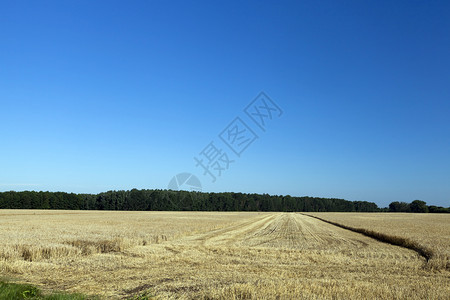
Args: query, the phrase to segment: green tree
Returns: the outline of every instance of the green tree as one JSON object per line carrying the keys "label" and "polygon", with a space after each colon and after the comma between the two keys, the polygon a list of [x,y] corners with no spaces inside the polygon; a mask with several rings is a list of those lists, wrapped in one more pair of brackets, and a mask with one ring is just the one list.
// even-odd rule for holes
{"label": "green tree", "polygon": [[411,211],[410,204],[409,204],[405,202],[400,202],[396,201],[389,204],[389,211],[392,212],[409,212]]}
{"label": "green tree", "polygon": [[410,205],[411,212],[420,213],[428,213],[428,207],[426,204],[426,202],[419,200],[414,200]]}

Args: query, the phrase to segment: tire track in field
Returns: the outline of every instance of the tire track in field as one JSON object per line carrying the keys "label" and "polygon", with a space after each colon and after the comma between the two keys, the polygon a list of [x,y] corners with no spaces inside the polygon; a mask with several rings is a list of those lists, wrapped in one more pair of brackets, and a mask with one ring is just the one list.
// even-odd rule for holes
{"label": "tire track in field", "polygon": [[357,233],[361,234],[364,236],[369,237],[377,241],[384,243],[401,247],[412,250],[416,252],[421,256],[428,262],[434,255],[433,251],[421,245],[416,242],[406,238],[395,236],[393,236],[378,232],[362,228],[356,228],[323,219],[322,218],[306,214],[301,214],[310,217],[335,226],[341,228]]}
{"label": "tire track in field", "polygon": [[350,231],[308,216],[296,213],[274,213],[269,215],[265,214],[262,216],[255,218],[226,227],[201,234],[189,236],[173,243],[185,247],[193,246],[208,247],[253,247],[322,251],[335,251],[349,253],[357,253],[363,255],[391,256],[392,255],[408,259],[412,257],[417,257],[413,251],[377,241],[372,238]]}
{"label": "tire track in field", "polygon": [[179,241],[183,243],[195,244],[204,246],[215,245],[226,245],[228,246],[232,244],[241,237],[246,234],[267,223],[269,223],[277,216],[273,215],[266,215],[242,222],[237,223],[227,227],[218,229],[205,233],[195,235],[187,237]]}
{"label": "tire track in field", "polygon": [[276,247],[296,249],[310,249],[314,250],[321,249],[348,249],[363,248],[368,246],[370,242],[363,239],[354,233],[350,233],[344,230],[338,230],[332,226],[324,225],[323,223],[298,214],[290,213],[285,213],[277,216],[270,222],[247,235],[237,243],[237,246],[243,246]]}

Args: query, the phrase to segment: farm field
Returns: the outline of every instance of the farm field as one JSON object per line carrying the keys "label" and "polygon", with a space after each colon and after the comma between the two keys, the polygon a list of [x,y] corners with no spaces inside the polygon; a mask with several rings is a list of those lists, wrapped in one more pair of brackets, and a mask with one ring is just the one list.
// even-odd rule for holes
{"label": "farm field", "polygon": [[[98,211],[0,210],[0,271],[3,277],[34,284],[45,290],[54,289],[100,296],[106,299],[126,299],[148,291],[159,299],[372,299],[450,299],[450,273],[448,268],[429,268],[425,259],[412,250],[387,244],[299,213],[217,212],[116,212]],[[316,215],[324,219],[347,221],[357,227],[367,226],[375,230],[388,230],[389,226],[395,228],[395,234],[414,238],[445,255],[449,244],[449,216],[386,214],[339,214],[324,213]]]}
{"label": "farm field", "polygon": [[308,215],[316,216],[326,220],[349,226],[356,228],[362,228],[395,236],[406,238],[431,251],[432,257],[428,263],[430,267],[438,269],[445,269],[450,270],[450,217],[446,214],[422,214],[400,213],[389,214],[383,213],[308,213]]}

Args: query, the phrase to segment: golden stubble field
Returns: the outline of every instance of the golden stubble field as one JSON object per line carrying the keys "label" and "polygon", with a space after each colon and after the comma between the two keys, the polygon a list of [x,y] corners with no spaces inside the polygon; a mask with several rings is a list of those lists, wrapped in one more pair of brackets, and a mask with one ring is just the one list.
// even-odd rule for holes
{"label": "golden stubble field", "polygon": [[450,216],[446,214],[422,214],[400,213],[391,214],[381,213],[307,213],[310,215],[319,217],[324,219],[330,221],[356,228],[360,228],[367,229],[393,236],[403,237],[415,242],[420,246],[432,253],[432,257],[428,263],[428,267],[433,268],[450,270]]}
{"label": "golden stubble field", "polygon": [[[0,271],[3,277],[37,285],[44,289],[55,289],[101,296],[103,298],[128,298],[150,290],[158,299],[450,299],[450,270],[444,266],[430,268],[425,259],[412,250],[379,242],[373,239],[298,213],[218,212],[139,212],[0,210]],[[439,253],[439,259],[444,259],[450,244],[450,215],[390,214],[353,214],[321,213],[316,216],[359,227],[365,227],[415,239]]]}

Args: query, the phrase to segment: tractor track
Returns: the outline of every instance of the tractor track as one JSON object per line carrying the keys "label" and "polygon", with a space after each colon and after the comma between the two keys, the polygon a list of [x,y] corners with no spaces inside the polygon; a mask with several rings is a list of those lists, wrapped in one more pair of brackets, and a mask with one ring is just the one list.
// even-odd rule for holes
{"label": "tractor track", "polygon": [[380,242],[409,249],[416,252],[421,256],[428,262],[432,258],[434,254],[431,250],[426,248],[422,246],[416,242],[405,238],[394,236],[389,235],[382,233],[377,232],[362,228],[357,228],[334,222],[315,216],[310,215],[302,213],[302,215],[310,217],[343,229],[351,231],[373,239]]}
{"label": "tractor track", "polygon": [[372,255],[381,256],[392,255],[408,259],[412,257],[417,257],[413,251],[376,240],[371,237],[337,226],[307,215],[296,213],[274,213],[260,216],[219,229],[204,233],[188,236],[170,243],[175,246],[177,245],[186,249],[193,246],[199,249],[226,247],[262,248],[340,252],[343,253],[359,253],[363,255]]}

